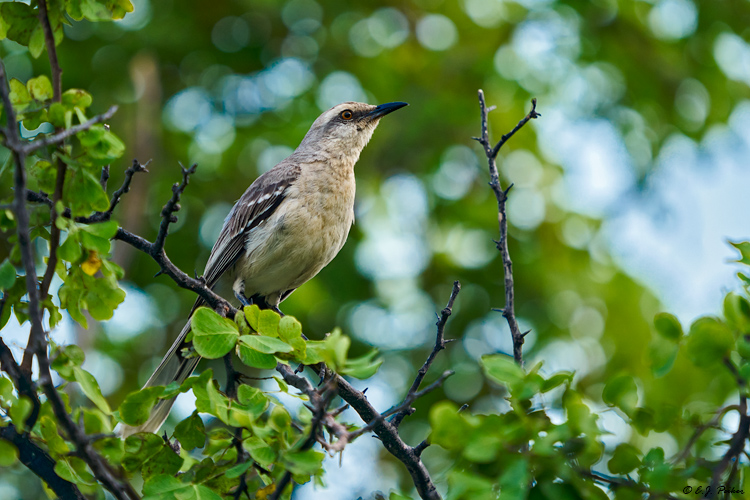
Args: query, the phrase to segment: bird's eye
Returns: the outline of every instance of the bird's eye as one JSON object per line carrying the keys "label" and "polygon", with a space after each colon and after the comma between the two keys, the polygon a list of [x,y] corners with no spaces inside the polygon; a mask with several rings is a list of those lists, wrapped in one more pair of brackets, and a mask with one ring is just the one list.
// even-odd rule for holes
{"label": "bird's eye", "polygon": [[340,117],[344,120],[350,120],[353,118],[353,114],[352,111],[347,109],[348,110],[344,110],[340,115]]}

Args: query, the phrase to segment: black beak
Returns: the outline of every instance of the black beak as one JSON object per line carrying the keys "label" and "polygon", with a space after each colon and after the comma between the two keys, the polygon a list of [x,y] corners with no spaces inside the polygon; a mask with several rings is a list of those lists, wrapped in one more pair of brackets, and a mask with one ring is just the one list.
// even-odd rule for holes
{"label": "black beak", "polygon": [[408,103],[402,102],[390,102],[392,103],[381,104],[371,111],[365,115],[372,119],[377,119],[399,109],[404,107],[408,105]]}

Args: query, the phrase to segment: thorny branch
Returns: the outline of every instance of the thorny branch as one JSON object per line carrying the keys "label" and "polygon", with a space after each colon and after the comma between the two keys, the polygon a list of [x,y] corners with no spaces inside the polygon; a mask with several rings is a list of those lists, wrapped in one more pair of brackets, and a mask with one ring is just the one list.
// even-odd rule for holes
{"label": "thorny branch", "polygon": [[[461,287],[459,281],[454,281],[452,291],[448,303],[441,313],[436,324],[437,328],[436,341],[433,349],[419,371],[402,404],[405,408],[397,412],[391,422],[397,429],[404,417],[414,412],[410,404],[421,396],[418,393],[419,388],[434,360],[438,353],[443,349],[449,341],[445,341],[444,332],[446,323],[452,312],[453,305]],[[443,380],[449,375],[443,374]]]}
{"label": "thorny branch", "polygon": [[[22,370],[19,366],[19,372],[30,374],[32,355],[36,355],[39,366],[39,382],[62,428],[76,448],[76,452],[88,465],[97,479],[118,500],[138,499],[138,495],[129,483],[118,478],[104,459],[92,448],[90,440],[75,423],[67,412],[59,394],[53,384],[48,359],[46,334],[42,322],[43,314],[34,255],[30,240],[29,215],[26,206],[26,180],[25,163],[28,145],[21,141],[16,115],[11,103],[8,83],[4,67],[0,61],[0,91],[8,125],[3,130],[6,146],[11,150],[15,166],[14,171],[14,208],[20,253],[25,274],[28,299],[28,313],[31,329]],[[46,45],[54,51],[54,41],[46,14],[46,5],[43,0],[40,3],[40,20],[44,27]],[[51,55],[53,78],[59,81],[60,74],[55,55]],[[5,363],[3,368],[6,372],[15,370],[15,360],[12,365]],[[56,480],[55,476],[42,478],[47,482]],[[60,96],[58,83],[56,96]]]}
{"label": "thorny branch", "polygon": [[514,305],[514,282],[512,264],[508,248],[506,206],[509,191],[514,185],[510,184],[504,191],[501,187],[496,162],[497,155],[501,147],[519,130],[530,120],[541,116],[536,110],[536,99],[532,99],[532,109],[510,132],[502,136],[501,140],[494,146],[491,145],[488,129],[488,115],[495,107],[487,108],[483,91],[479,89],[478,94],[481,116],[481,136],[475,139],[482,145],[488,162],[490,177],[489,184],[495,195],[498,205],[498,215],[500,239],[495,242],[503,261],[505,288],[505,306],[501,311],[509,326],[512,335],[514,360],[521,366],[523,365],[523,357],[522,348],[526,333],[521,332],[515,316]]}

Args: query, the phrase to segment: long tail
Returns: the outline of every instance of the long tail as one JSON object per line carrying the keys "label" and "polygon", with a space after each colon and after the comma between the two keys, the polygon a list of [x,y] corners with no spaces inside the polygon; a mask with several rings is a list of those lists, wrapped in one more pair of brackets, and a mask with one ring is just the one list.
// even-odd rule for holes
{"label": "long tail", "polygon": [[[197,357],[184,358],[181,351],[185,344],[184,340],[190,331],[190,322],[188,321],[178,337],[155,371],[143,387],[164,386],[176,381],[180,384],[191,375],[201,358]],[[135,427],[124,425],[115,430],[124,438],[139,432],[156,432],[166,420],[177,397],[171,399],[159,400],[152,410],[148,420],[143,424]]]}

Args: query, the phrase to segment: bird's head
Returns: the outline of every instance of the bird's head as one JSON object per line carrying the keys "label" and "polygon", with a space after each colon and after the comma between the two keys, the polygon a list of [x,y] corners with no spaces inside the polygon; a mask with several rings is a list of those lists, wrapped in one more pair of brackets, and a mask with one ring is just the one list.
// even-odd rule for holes
{"label": "bird's head", "polygon": [[309,148],[314,151],[321,152],[336,156],[353,156],[355,162],[359,154],[369,141],[380,119],[384,116],[407,105],[403,102],[394,102],[376,106],[364,103],[354,102],[344,102],[333,107],[326,111],[317,118],[303,140],[299,149],[305,150]]}

